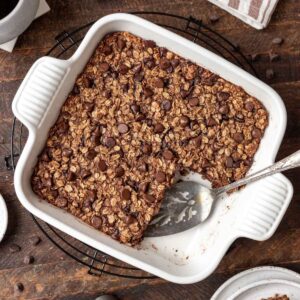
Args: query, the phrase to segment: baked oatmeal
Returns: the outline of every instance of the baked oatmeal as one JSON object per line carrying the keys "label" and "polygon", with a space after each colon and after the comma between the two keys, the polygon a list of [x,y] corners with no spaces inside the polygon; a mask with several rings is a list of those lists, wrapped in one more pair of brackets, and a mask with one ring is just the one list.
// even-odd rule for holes
{"label": "baked oatmeal", "polygon": [[134,245],[140,242],[149,222],[158,211],[165,192],[174,182],[175,174],[196,171],[212,182],[213,187],[219,187],[244,177],[251,165],[268,122],[268,113],[261,103],[242,89],[194,63],[175,54],[149,40],[144,40],[127,32],[115,32],[106,36],[100,43],[83,71],[77,79],[73,89],[61,109],[60,115],[51,129],[44,149],[38,159],[32,178],[32,186],[35,193],[48,202],[69,212],[102,232],[123,243]]}

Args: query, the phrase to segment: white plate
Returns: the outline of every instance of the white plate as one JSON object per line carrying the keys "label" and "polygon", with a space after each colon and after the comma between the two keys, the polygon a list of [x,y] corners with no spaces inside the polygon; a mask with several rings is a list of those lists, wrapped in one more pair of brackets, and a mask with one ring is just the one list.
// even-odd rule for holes
{"label": "white plate", "polygon": [[47,137],[47,133],[56,120],[61,107],[72,88],[77,76],[83,69],[99,42],[107,33],[115,31],[128,31],[145,39],[150,39],[178,54],[205,67],[240,86],[263,103],[269,113],[269,124],[255,157],[255,161],[250,172],[256,171],[274,162],[278,150],[286,128],[286,110],[280,97],[272,88],[238,67],[211,52],[176,34],[141,18],[126,14],[113,14],[100,19],[91,28],[72,57],[66,60],[45,57],[38,60],[29,71],[15,96],[12,107],[15,115],[28,129],[29,136],[18,162],[14,177],[14,184],[18,198],[26,209],[39,218],[87,244],[128,263],[170,281],[181,283],[192,283],[202,280],[212,273],[234,240],[240,237],[245,237],[261,241],[270,238],[277,228],[290,202],[293,192],[292,184],[280,173],[249,185],[241,191],[233,194],[216,203],[213,213],[206,222],[187,231],[172,236],[144,239],[139,248],[132,248],[121,244],[60,209],[40,200],[32,191],[30,180],[38,155],[44,146]]}
{"label": "white plate", "polygon": [[[260,297],[254,295],[251,300],[257,299],[259,300],[264,297],[270,297],[275,295],[276,286],[281,287],[286,286],[286,282],[292,282],[299,285],[300,283],[300,275],[297,273],[284,268],[268,266],[264,266],[251,269],[240,273],[234,276],[228,280],[221,286],[219,288],[212,297],[211,300],[216,300],[247,299],[249,298],[239,298],[237,297],[239,294],[243,295],[249,295],[245,292],[249,289],[251,293],[255,290],[265,292],[268,294]],[[276,293],[282,293],[284,294],[283,290]],[[265,286],[270,289],[265,290],[264,287]],[[255,284],[256,285],[260,286],[260,287],[255,288]],[[295,299],[299,300],[300,298],[292,298],[293,300]],[[264,282],[265,284],[260,285],[261,282]],[[232,298],[234,294],[236,298]],[[280,281],[282,284],[278,284]]]}
{"label": "white plate", "polygon": [[8,222],[8,214],[6,205],[4,200],[1,194],[0,195],[0,241],[2,240],[5,234],[7,228]]}

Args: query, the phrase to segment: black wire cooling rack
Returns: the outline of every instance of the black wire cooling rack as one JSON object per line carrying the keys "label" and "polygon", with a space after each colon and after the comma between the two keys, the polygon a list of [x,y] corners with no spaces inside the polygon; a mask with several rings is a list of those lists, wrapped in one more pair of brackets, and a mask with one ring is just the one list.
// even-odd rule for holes
{"label": "black wire cooling rack", "polygon": [[[221,34],[212,29],[213,26],[208,26],[201,21],[192,17],[185,17],[172,14],[156,12],[133,12],[132,14],[140,15],[157,24],[181,35],[227,59],[258,77],[256,72],[251,62],[242,52],[237,44],[229,40]],[[89,274],[99,276],[104,274],[126,278],[139,279],[150,279],[155,277],[138,269],[130,266],[75,239],[33,216],[34,221],[38,227],[51,242],[67,255],[76,261],[86,266]],[[83,26],[69,31],[64,31],[56,37],[56,42],[52,48],[48,51],[47,55],[64,59],[69,58],[76,50],[88,30],[94,22],[91,22]],[[17,160],[22,150],[27,137],[27,131],[18,120],[14,118],[11,131],[11,153],[5,157],[5,161],[7,169],[14,171]]]}

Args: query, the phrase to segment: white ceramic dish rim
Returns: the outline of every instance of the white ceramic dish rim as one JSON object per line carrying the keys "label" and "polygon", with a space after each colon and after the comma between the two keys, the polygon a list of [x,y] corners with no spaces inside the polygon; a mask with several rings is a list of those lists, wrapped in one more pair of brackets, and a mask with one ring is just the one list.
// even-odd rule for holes
{"label": "white ceramic dish rim", "polygon": [[[26,157],[29,157],[30,148],[26,147],[28,145],[33,145],[35,128],[30,122],[26,122],[18,110],[18,100],[22,93],[22,89],[26,86],[28,79],[39,63],[48,60],[58,60],[50,58],[42,58],[34,64],[21,85],[16,95],[12,105],[14,114],[25,124],[29,131],[29,137],[18,164],[15,174],[15,187],[18,197],[25,208],[41,219],[50,224],[86,243],[96,248],[130,264],[173,282],[182,283],[189,283],[196,282],[206,277],[214,270],[232,242],[240,236],[232,236],[227,242],[210,270],[200,276],[199,275],[185,276],[178,276],[156,268],[151,265],[104,244],[100,247],[98,242],[58,220],[50,216],[44,212],[36,208],[26,197],[21,187],[21,175],[26,162]],[[150,22],[135,16],[126,14],[114,14],[104,17],[94,24],[91,28],[75,53],[71,58],[65,61],[60,61],[62,65],[68,66],[69,68],[79,60],[82,53],[87,47],[90,41],[97,30],[106,23],[121,20],[129,21],[138,26],[142,24],[145,28],[171,39],[175,42],[190,48],[195,48],[203,54],[214,58],[218,65],[228,70],[229,68],[233,72],[238,72],[239,76],[246,78],[270,93],[277,102],[274,103],[279,107],[281,114],[281,125],[277,135],[277,139],[272,146],[267,163],[273,163],[284,134],[286,125],[286,110],[278,94],[272,89],[261,81],[222,58],[199,46],[190,41],[175,34]],[[269,237],[273,234],[283,215],[283,213],[280,218],[276,220],[277,224],[272,232],[269,233]],[[292,193],[292,189],[290,186],[290,193]]]}
{"label": "white ceramic dish rim", "polygon": [[8,213],[6,204],[4,199],[0,193],[0,215],[1,219],[0,226],[0,243],[3,238],[4,238],[8,224]]}
{"label": "white ceramic dish rim", "polygon": [[[263,272],[267,271],[277,273],[278,272],[283,273],[291,277],[287,280],[289,281],[297,280],[300,285],[300,276],[298,273],[291,270],[280,267],[272,266],[261,266],[259,267],[251,268],[251,269],[243,271],[235,275],[223,283],[215,292],[211,299],[212,300],[220,300],[222,299],[218,298],[221,294],[222,293],[234,283],[241,280],[245,277],[247,278],[247,276],[254,273]],[[278,273],[277,275],[276,273],[276,278],[278,280],[285,280],[287,279],[281,279],[277,278]],[[254,283],[258,281],[253,282]],[[258,280],[261,281],[263,280]]]}

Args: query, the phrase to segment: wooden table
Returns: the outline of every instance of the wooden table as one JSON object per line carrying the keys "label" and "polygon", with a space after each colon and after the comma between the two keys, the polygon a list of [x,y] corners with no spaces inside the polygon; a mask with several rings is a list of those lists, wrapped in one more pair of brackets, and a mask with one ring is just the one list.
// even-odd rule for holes
{"label": "wooden table", "polygon": [[[183,286],[172,284],[160,279],[148,280],[135,280],[118,278],[104,275],[100,278],[88,275],[87,268],[79,264],[64,254],[45,238],[33,222],[29,214],[19,203],[14,192],[12,171],[7,171],[3,158],[10,153],[10,135],[12,122],[11,101],[24,76],[34,61],[45,54],[53,44],[55,36],[64,29],[74,28],[107,14],[120,11],[145,11],[158,10],[187,16],[191,15],[208,23],[210,14],[215,13],[220,16],[220,20],[211,26],[240,45],[245,54],[259,53],[260,57],[254,65],[264,80],[265,70],[271,67],[275,72],[275,78],[267,81],[283,97],[288,113],[288,122],[286,134],[278,156],[281,158],[300,148],[300,64],[300,2],[295,0],[280,1],[272,20],[267,29],[260,31],[253,29],[204,0],[175,0],[171,1],[151,0],[95,1],[97,0],[72,1],[48,0],[53,11],[34,22],[26,32],[19,38],[17,46],[12,54],[0,52],[0,191],[6,199],[9,212],[9,228],[6,236],[0,247],[0,299],[70,299],[74,300],[92,299],[102,293],[114,293],[122,299],[200,299],[207,300],[224,281],[234,274],[242,270],[261,265],[275,265],[287,267],[300,272],[300,186],[298,182],[300,169],[285,173],[294,185],[295,195],[289,208],[275,235],[267,241],[259,242],[243,239],[236,241],[235,246],[225,257],[216,271],[207,279],[197,284]],[[270,63],[268,54],[271,48],[280,55],[280,60]],[[30,246],[29,238],[36,235],[41,236],[42,242],[37,246]],[[272,46],[271,40],[275,37],[284,37],[284,43],[280,46]],[[33,264],[27,265],[23,262],[25,255],[34,255],[35,260]],[[11,253],[10,248],[13,243],[20,245],[22,250],[16,253]],[[23,293],[14,291],[15,284],[21,282],[24,286]]]}

